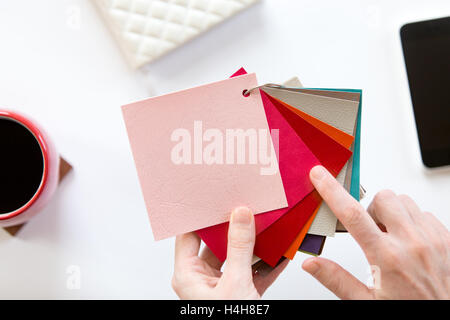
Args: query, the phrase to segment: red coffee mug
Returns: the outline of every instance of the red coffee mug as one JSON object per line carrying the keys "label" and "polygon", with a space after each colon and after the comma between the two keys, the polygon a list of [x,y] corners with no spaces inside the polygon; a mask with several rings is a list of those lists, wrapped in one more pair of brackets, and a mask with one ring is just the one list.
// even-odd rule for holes
{"label": "red coffee mug", "polygon": [[[39,212],[49,201],[53,195],[57,187],[59,178],[59,164],[60,158],[52,141],[42,128],[36,122],[25,116],[19,113],[7,110],[0,110],[0,118],[14,121],[20,124],[29,130],[33,134],[37,141],[42,152],[44,165],[42,177],[39,187],[32,197],[24,205],[17,209],[0,215],[0,227],[7,227],[21,224],[27,221]],[[6,170],[9,168],[0,168]]]}

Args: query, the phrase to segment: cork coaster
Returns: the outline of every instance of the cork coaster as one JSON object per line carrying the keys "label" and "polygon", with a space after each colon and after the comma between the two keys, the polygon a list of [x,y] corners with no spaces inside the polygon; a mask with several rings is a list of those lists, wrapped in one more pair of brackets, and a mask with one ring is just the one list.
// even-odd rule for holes
{"label": "cork coaster", "polygon": [[[72,167],[64,158],[60,157],[59,177],[59,183],[61,183],[61,182],[72,169]],[[22,224],[8,227],[6,227],[3,229],[8,232],[11,236],[15,236],[26,223]]]}

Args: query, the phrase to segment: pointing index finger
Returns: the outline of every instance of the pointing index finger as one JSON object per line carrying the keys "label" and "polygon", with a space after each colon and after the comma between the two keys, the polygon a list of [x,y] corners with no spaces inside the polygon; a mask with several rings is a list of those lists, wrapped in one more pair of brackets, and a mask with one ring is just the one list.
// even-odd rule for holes
{"label": "pointing index finger", "polygon": [[380,238],[381,232],[376,224],[360,203],[355,200],[339,183],[323,166],[317,166],[310,170],[310,179],[316,189],[333,212],[364,250],[373,244],[374,240]]}

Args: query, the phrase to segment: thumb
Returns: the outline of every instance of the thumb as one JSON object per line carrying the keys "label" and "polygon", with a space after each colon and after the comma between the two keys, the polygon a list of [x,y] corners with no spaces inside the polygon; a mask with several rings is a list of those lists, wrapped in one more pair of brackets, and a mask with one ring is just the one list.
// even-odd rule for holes
{"label": "thumb", "polygon": [[356,299],[362,300],[374,299],[371,290],[347,271],[336,263],[324,258],[309,258],[303,262],[302,268],[309,273],[337,296],[341,299]]}
{"label": "thumb", "polygon": [[229,275],[236,277],[237,275],[251,278],[252,274],[251,263],[252,265],[253,252],[255,241],[255,228],[254,217],[251,211],[245,207],[237,207],[232,213],[228,233],[228,241],[226,265],[224,271],[224,276]]}

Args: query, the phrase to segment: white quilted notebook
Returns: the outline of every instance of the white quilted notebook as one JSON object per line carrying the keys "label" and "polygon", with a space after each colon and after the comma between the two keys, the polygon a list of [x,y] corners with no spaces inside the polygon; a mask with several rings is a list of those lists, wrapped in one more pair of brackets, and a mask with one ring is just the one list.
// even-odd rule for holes
{"label": "white quilted notebook", "polygon": [[137,68],[158,58],[183,44],[237,13],[245,9],[260,0],[93,0],[108,27],[111,31],[131,66]]}

